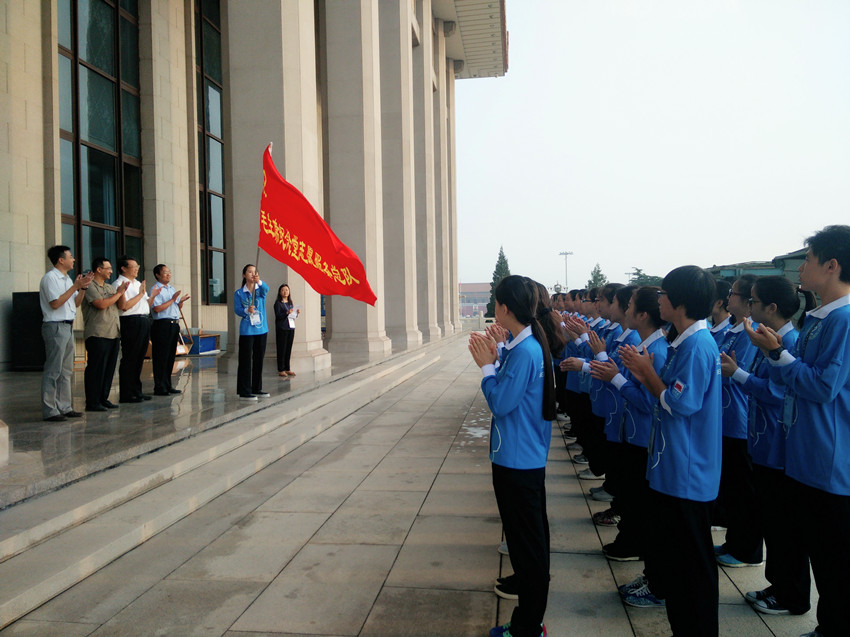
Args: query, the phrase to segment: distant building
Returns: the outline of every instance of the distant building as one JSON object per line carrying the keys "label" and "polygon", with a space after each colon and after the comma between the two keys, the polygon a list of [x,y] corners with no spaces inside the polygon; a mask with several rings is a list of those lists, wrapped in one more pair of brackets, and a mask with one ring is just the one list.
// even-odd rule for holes
{"label": "distant building", "polygon": [[801,248],[795,251],[774,257],[771,261],[754,261],[723,265],[715,265],[706,269],[717,277],[731,280],[746,274],[752,274],[758,276],[777,275],[784,276],[795,285],[799,285],[799,277],[798,268],[805,258],[807,248]]}
{"label": "distant building", "polygon": [[471,317],[478,316],[480,312],[486,312],[487,306],[490,299],[490,283],[459,283],[458,287],[460,303],[459,304],[461,317]]}

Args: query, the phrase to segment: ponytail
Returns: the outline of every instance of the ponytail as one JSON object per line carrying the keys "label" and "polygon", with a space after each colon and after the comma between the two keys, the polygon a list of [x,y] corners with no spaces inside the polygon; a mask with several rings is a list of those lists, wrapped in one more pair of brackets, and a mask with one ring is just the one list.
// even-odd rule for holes
{"label": "ponytail", "polygon": [[802,288],[798,288],[798,293],[803,295],[804,301],[804,306],[797,323],[797,328],[802,329],[805,317],[806,317],[807,313],[816,308],[816,300],[814,295],[811,291],[803,290]]}
{"label": "ponytail", "polygon": [[541,345],[544,361],[544,380],[543,403],[543,419],[547,421],[551,421],[555,420],[557,416],[556,401],[556,388],[551,351],[547,345],[546,332],[537,317],[535,316],[530,323],[533,335]]}

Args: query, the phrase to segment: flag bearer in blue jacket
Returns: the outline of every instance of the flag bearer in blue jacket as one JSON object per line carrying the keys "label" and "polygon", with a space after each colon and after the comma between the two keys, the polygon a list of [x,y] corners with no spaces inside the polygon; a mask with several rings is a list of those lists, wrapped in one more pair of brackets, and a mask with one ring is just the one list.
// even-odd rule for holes
{"label": "flag bearer in blue jacket", "polygon": [[785,523],[791,525],[808,552],[819,595],[817,614],[818,626],[808,637],[831,637],[847,635],[850,630],[850,471],[850,226],[827,226],[805,241],[809,249],[799,271],[800,287],[818,294],[822,305],[807,314],[793,351],[785,349],[778,334],[763,324],[755,332],[748,326],[750,337],[778,370],[785,387],[782,420],[786,433],[785,473],[790,478]]}
{"label": "flag bearer in blue jacket", "polygon": [[265,304],[265,300],[270,287],[261,280],[255,264],[247,264],[243,269],[242,287],[234,292],[234,313],[241,318],[239,329],[237,384],[237,392],[241,400],[255,401],[259,398],[267,398],[270,394],[262,390],[262,371],[268,332],[268,325]]}
{"label": "flag bearer in blue jacket", "polygon": [[[801,542],[795,540],[790,526],[785,521],[788,487],[785,473],[785,433],[780,425],[784,386],[779,382],[777,369],[772,372],[765,354],[758,350],[748,371],[730,358],[721,356],[721,372],[731,377],[750,397],[748,416],[748,450],[752,459],[760,524],[763,532],[767,556],[765,575],[770,584],[766,589],[748,592],[746,598],[758,612],[774,615],[806,613],[810,608],[810,572],[808,556]],[[783,347],[792,351],[799,335],[791,320],[801,306],[798,292],[787,278],[780,276],[765,276],[756,280],[752,287],[749,301],[751,320],[774,330],[781,337]],[[814,306],[809,293],[805,310],[809,312]]]}
{"label": "flag bearer in blue jacket", "polygon": [[[727,528],[724,545],[717,547],[717,562],[723,566],[730,567],[757,566],[763,564],[763,538],[757,503],[752,463],[747,448],[747,423],[749,398],[741,385],[733,381],[729,374],[723,374],[722,388],[723,398],[723,446],[721,480],[718,505]],[[752,286],[757,278],[752,275],[743,275],[734,282],[729,293],[728,307],[734,320],[732,327],[727,331],[719,345],[721,361],[734,362],[744,369],[749,369],[757,350],[748,337],[744,329],[744,322],[750,313],[749,301]]]}
{"label": "flag bearer in blue jacket", "polygon": [[498,356],[495,341],[475,332],[469,340],[469,349],[475,362],[483,370],[482,391],[493,415],[490,436],[490,454],[494,489],[518,589],[518,602],[509,623],[492,629],[489,637],[545,637],[546,631],[542,623],[547,602],[549,582],[549,550],[547,538],[548,523],[545,504],[545,468],[551,436],[551,422],[556,416],[554,373],[545,334],[536,314],[538,295],[536,287],[520,276],[513,275],[503,278],[494,291],[496,320],[514,336],[507,345],[497,372],[494,366]]}
{"label": "flag bearer in blue jacket", "polygon": [[718,576],[710,528],[711,505],[717,496],[720,481],[722,424],[719,350],[704,320],[710,311],[715,291],[714,278],[698,266],[682,266],[671,271],[663,280],[659,304],[661,318],[673,324],[667,339],[672,339],[668,357],[660,375],[654,370],[652,356],[624,349],[621,360],[635,378],[657,398],[653,408],[653,422],[648,449],[647,477],[650,485],[648,512],[654,528],[646,559],[655,565],[657,576],[651,584],[665,601],[668,619],[675,636],[716,636],[718,632]]}

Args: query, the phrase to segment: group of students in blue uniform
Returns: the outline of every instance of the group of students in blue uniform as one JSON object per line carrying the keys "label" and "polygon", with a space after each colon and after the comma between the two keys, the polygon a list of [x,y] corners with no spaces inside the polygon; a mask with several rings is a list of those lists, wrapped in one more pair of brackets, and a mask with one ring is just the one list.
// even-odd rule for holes
{"label": "group of students in blue uniform", "polygon": [[[543,287],[523,277],[507,277],[495,288],[497,326],[471,336],[469,349],[483,373],[482,391],[492,412],[491,449],[494,488],[514,571],[511,584],[519,599],[510,623],[493,629],[490,637],[545,637],[543,622],[549,579],[549,551],[545,496],[545,467],[554,408],[570,427],[564,438],[578,453],[573,460],[588,465],[578,477],[605,482],[591,491],[592,498],[611,502],[611,508],[594,516],[596,524],[618,525],[617,539],[602,549],[610,560],[644,560],[644,573],[618,590],[625,603],[639,607],[664,606],[674,635],[718,635],[718,565],[736,568],[763,564],[768,587],[745,595],[755,610],[769,615],[802,614],[810,609],[810,565],[819,594],[816,629],[802,637],[828,637],[850,634],[850,414],[850,226],[829,226],[806,239],[807,255],[799,270],[800,291],[782,276],[741,276],[729,285],[696,266],[682,266],[669,272],[659,287],[609,284],[598,290],[575,290],[549,299]],[[711,528],[726,527],[725,542],[715,547]]]}

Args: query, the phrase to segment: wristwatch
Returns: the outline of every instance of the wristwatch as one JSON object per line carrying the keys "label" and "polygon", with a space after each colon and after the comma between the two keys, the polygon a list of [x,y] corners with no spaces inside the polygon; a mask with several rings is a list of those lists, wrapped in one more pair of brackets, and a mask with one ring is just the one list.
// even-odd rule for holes
{"label": "wristwatch", "polygon": [[773,361],[779,361],[781,355],[785,350],[784,346],[780,346],[774,349],[767,352],[769,358]]}

